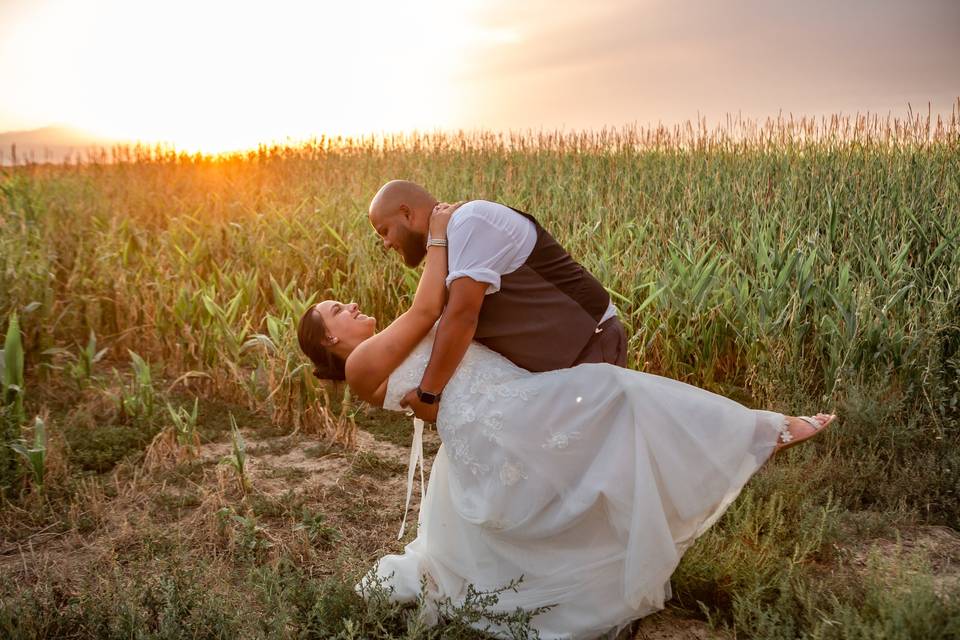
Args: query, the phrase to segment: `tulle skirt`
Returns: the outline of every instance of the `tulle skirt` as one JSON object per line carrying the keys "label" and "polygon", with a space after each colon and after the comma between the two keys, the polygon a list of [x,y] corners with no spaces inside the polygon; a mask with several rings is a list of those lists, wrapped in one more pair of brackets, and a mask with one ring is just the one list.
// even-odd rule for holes
{"label": "tulle skirt", "polygon": [[[541,638],[594,638],[660,609],[671,596],[669,579],[686,549],[722,515],[746,483],[773,453],[784,415],[750,409],[722,396],[672,379],[602,364],[585,364],[569,369],[529,375],[501,393],[463,393],[461,397],[444,397],[437,426],[443,443],[435,458],[420,511],[417,536],[400,555],[385,555],[374,568],[399,601],[414,601],[421,592],[421,578],[426,581],[425,619],[436,621],[438,602],[463,603],[469,585],[480,591],[498,590],[520,579],[513,589],[500,592],[493,610],[503,612],[550,607],[531,619]],[[511,637],[508,629],[492,623],[490,630],[503,637]]]}

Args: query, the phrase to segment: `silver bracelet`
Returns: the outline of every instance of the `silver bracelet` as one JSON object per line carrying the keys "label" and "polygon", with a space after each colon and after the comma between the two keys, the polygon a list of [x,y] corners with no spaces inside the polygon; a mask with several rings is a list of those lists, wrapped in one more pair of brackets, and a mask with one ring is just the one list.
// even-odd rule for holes
{"label": "silver bracelet", "polygon": [[448,245],[446,238],[431,238],[426,245],[427,248],[434,246],[447,247]]}

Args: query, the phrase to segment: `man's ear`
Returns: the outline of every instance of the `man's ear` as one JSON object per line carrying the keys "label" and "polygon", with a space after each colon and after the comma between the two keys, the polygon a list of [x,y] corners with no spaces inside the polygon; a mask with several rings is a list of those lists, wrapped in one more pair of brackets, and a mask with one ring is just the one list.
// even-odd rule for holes
{"label": "man's ear", "polygon": [[405,204],[400,204],[398,211],[404,218],[408,224],[408,226],[411,221],[412,215],[413,213],[411,209]]}

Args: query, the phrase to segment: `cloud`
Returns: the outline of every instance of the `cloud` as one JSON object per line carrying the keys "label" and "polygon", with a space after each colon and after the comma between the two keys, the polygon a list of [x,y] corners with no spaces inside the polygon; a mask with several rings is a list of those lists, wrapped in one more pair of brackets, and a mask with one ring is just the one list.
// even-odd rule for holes
{"label": "cloud", "polygon": [[517,42],[476,48],[457,78],[465,95],[465,120],[493,122],[500,126],[591,126],[660,119],[666,121],[690,118],[698,112],[718,116],[724,112],[775,113],[779,109],[816,113],[838,110],[905,108],[907,99],[936,100],[949,110],[953,97],[960,94],[960,3],[938,0],[909,3],[859,0],[841,3],[819,0],[801,3],[748,0],[700,3],[671,1],[584,3],[563,1],[491,5],[476,20],[493,27],[515,29]]}

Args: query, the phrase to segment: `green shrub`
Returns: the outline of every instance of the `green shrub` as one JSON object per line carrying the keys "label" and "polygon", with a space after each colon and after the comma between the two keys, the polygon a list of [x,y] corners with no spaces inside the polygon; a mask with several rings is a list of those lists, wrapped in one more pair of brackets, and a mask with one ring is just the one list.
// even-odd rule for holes
{"label": "green shrub", "polygon": [[132,454],[142,452],[156,434],[156,428],[148,425],[137,426],[122,424],[104,424],[93,428],[71,427],[65,430],[69,461],[81,470],[102,473],[110,470],[118,463]]}

